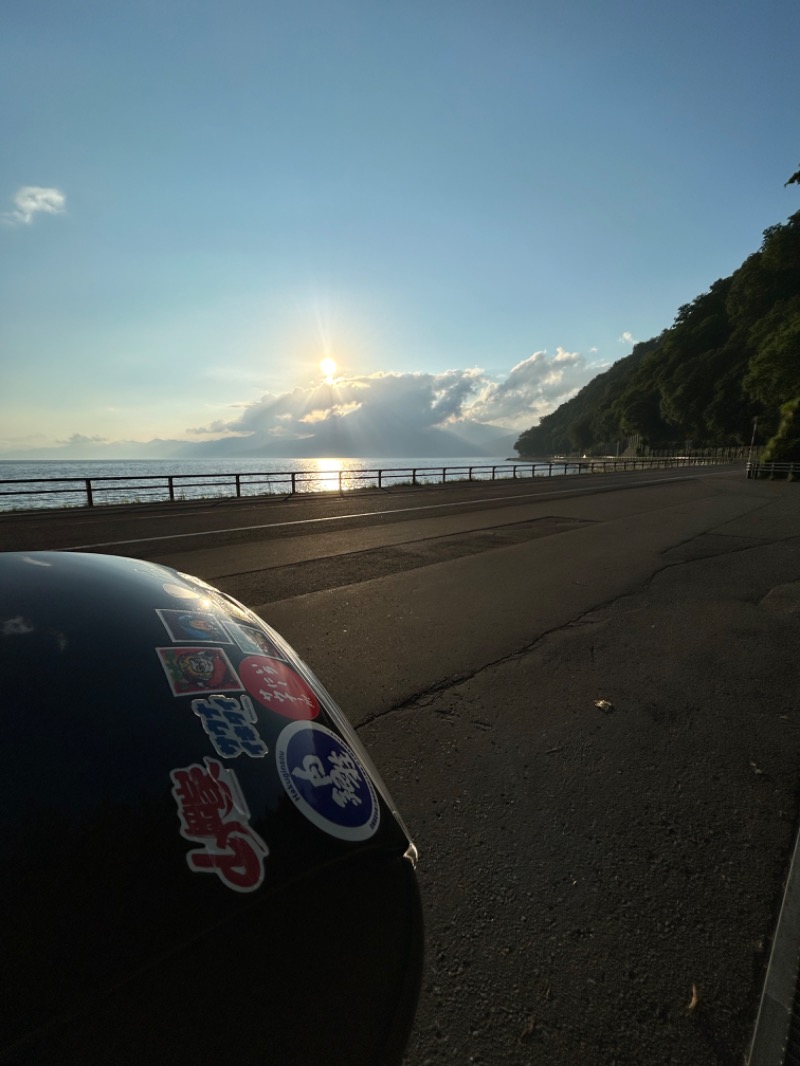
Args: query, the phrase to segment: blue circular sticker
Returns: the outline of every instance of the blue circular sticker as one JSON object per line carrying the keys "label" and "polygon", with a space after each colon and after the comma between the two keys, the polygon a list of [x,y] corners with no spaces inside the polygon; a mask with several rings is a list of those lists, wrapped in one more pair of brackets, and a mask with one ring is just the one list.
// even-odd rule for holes
{"label": "blue circular sticker", "polygon": [[278,737],[275,750],[277,768],[285,791],[298,809],[308,820],[331,836],[350,841],[366,840],[376,832],[380,818],[380,809],[375,790],[369,775],[353,751],[340,736],[319,723],[300,720],[289,724]]}

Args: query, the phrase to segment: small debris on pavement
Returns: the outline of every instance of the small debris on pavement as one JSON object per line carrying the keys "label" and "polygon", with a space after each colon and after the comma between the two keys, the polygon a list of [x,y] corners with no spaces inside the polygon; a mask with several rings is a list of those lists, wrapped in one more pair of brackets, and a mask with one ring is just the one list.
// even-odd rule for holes
{"label": "small debris on pavement", "polygon": [[692,992],[691,999],[687,1007],[687,1013],[692,1013],[697,1007],[699,1003],[699,998],[696,984],[692,983]]}
{"label": "small debris on pavement", "polygon": [[597,699],[594,703],[595,706],[606,713],[611,713],[614,709],[614,705],[607,700],[603,699]]}
{"label": "small debris on pavement", "polygon": [[526,1027],[521,1034],[519,1038],[519,1042],[522,1043],[529,1041],[533,1035],[537,1025],[535,1018],[530,1018]]}

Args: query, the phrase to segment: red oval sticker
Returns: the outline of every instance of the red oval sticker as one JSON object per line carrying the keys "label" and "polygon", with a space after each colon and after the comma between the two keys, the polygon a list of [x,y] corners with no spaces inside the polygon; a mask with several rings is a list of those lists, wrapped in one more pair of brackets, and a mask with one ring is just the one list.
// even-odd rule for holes
{"label": "red oval sticker", "polygon": [[308,684],[284,662],[263,656],[250,656],[243,659],[238,666],[238,673],[247,692],[264,707],[288,719],[301,720],[315,719],[319,715],[320,707],[317,698]]}

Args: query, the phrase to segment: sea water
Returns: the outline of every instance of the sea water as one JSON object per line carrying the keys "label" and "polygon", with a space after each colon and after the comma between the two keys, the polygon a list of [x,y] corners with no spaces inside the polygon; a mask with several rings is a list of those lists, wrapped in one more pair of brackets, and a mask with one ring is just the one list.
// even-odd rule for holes
{"label": "sea water", "polygon": [[87,506],[86,479],[90,479],[94,505],[165,500],[170,499],[170,477],[175,500],[237,496],[236,478],[239,474],[239,495],[288,494],[295,474],[294,491],[346,491],[378,485],[378,470],[385,472],[380,479],[384,488],[414,480],[419,484],[441,482],[444,468],[448,479],[468,478],[481,479],[513,477],[513,459],[473,457],[306,459],[88,460],[0,461],[0,511]]}

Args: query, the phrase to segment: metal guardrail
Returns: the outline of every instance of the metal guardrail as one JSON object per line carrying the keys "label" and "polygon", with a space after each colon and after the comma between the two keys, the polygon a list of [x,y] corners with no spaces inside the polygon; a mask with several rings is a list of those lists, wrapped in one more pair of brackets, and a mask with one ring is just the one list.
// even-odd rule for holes
{"label": "metal guardrail", "polygon": [[[720,459],[693,457],[681,457],[604,459],[600,460],[554,459],[546,462],[514,461],[506,463],[426,467],[344,469],[336,471],[309,470],[266,472],[41,478],[0,480],[0,511],[6,498],[23,499],[13,510],[31,510],[63,506],[91,507],[115,503],[184,501],[188,499],[235,498],[270,495],[289,496],[304,493],[331,491],[342,493],[356,489],[374,488],[384,490],[402,485],[417,486],[453,482],[497,480],[570,475],[626,470],[663,469],[673,467],[719,465]],[[24,505],[32,497],[48,497],[40,504]],[[74,499],[62,504],[58,498],[69,493]]]}
{"label": "metal guardrail", "polygon": [[800,462],[765,462],[758,461],[747,463],[747,478],[785,479],[790,480],[800,479]]}

